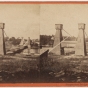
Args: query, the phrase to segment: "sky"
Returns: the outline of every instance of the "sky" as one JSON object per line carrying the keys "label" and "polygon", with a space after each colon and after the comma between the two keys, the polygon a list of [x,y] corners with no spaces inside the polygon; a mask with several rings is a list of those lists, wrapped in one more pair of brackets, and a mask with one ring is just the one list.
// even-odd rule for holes
{"label": "sky", "polygon": [[[78,35],[78,30],[79,32],[78,27],[78,23],[82,23],[86,24],[85,29],[86,34],[88,35],[88,4],[41,4],[40,13],[40,22],[41,20],[40,29],[40,34],[45,34],[50,35],[55,34],[56,30],[55,28],[55,24],[63,24],[63,29],[65,30],[73,36],[77,37]],[[62,30],[63,36],[65,35],[69,35],[67,34],[63,31]]]}
{"label": "sky", "polygon": [[23,37],[25,38],[30,37],[31,39],[35,39],[39,38],[40,31],[39,28],[39,16],[40,12],[39,5],[27,4],[0,4],[0,23],[5,23],[5,27],[4,31],[5,31],[8,37],[17,37],[15,38],[19,37]]}
{"label": "sky", "polygon": [[[88,4],[0,4],[0,23],[5,23],[5,29],[4,29],[8,37],[17,37],[15,38],[22,37],[26,38],[30,37],[31,39],[35,39],[39,38],[39,35],[54,35],[56,31],[55,26],[55,24],[63,24],[63,29],[65,30],[73,36],[78,36],[78,23],[84,23],[86,24],[85,29],[87,36],[88,34]],[[62,30],[63,36],[68,35],[63,31]]]}

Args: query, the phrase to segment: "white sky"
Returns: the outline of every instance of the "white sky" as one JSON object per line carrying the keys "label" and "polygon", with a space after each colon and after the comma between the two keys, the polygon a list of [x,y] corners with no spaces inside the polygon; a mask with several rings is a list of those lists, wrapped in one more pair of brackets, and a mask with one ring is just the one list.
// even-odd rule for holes
{"label": "white sky", "polygon": [[[5,29],[4,29],[8,36],[10,37],[14,36],[15,37],[25,37],[23,38],[31,37],[29,38],[34,39],[39,38],[39,35],[42,34],[50,35],[55,34],[56,29],[55,28],[55,24],[63,24],[63,29],[64,29],[68,32],[73,36],[78,36],[78,23],[84,23],[86,24],[86,28],[85,30],[88,35],[88,4],[40,4],[42,5],[38,4],[0,4],[0,22],[6,23],[5,24]],[[63,34],[63,35],[67,35],[64,31]]]}
{"label": "white sky", "polygon": [[40,14],[39,9],[39,5],[23,4],[0,4],[0,22],[6,23],[5,24],[5,29],[4,29],[7,35],[10,37],[14,36],[15,37],[25,37],[23,38],[31,37],[29,38],[33,39],[39,38],[39,12]]}
{"label": "white sky", "polygon": [[[41,11],[40,9],[41,13],[41,17],[40,15],[41,20],[40,31],[41,34],[45,34],[50,35],[55,34],[56,29],[55,28],[55,24],[63,24],[63,29],[64,29],[72,35],[74,36],[78,36],[78,23],[84,23],[86,24],[86,28],[85,30],[88,35],[88,4],[42,4],[41,7]],[[63,35],[67,35],[64,31],[63,34]]]}

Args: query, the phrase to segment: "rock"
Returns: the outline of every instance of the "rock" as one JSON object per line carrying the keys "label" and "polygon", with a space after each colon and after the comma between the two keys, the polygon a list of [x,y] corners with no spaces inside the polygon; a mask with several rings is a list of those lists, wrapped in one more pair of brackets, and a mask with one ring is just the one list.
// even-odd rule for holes
{"label": "rock", "polygon": [[54,76],[54,72],[49,72],[49,75]]}
{"label": "rock", "polygon": [[3,80],[1,75],[0,78],[0,82]]}
{"label": "rock", "polygon": [[79,75],[77,78],[78,79],[80,79]]}
{"label": "rock", "polygon": [[81,79],[77,79],[77,82],[81,82],[82,80]]}
{"label": "rock", "polygon": [[55,74],[55,77],[59,77],[64,75],[65,74],[64,71],[61,71],[57,73],[53,73]]}
{"label": "rock", "polygon": [[82,81],[81,77],[78,76],[77,78],[77,82],[81,82]]}
{"label": "rock", "polygon": [[62,82],[63,81],[67,80],[65,78],[61,78]]}

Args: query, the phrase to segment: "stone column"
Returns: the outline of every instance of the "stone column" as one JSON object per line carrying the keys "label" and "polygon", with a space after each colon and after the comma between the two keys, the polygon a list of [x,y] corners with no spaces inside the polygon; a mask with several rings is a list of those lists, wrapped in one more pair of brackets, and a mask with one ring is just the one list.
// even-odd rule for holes
{"label": "stone column", "polygon": [[5,47],[4,34],[4,26],[5,24],[4,23],[0,23],[0,55],[5,55],[6,53]]}
{"label": "stone column", "polygon": [[25,54],[29,55],[30,53],[30,47],[31,49],[30,41],[30,37],[28,37],[28,39],[23,46],[26,47],[27,47],[27,48],[23,50],[23,54]]}
{"label": "stone column", "polygon": [[81,23],[79,25],[78,23],[79,32],[76,45],[75,50],[75,55],[80,55],[85,56],[86,54],[86,48],[85,35],[84,31],[85,29],[85,24]]}
{"label": "stone column", "polygon": [[63,53],[61,48],[61,44],[54,48],[54,46],[55,46],[60,43],[63,39],[62,34],[63,25],[61,24],[55,24],[56,32],[55,36],[54,37],[54,42],[53,46],[54,50],[53,48],[52,53],[56,54],[57,55],[62,55]]}
{"label": "stone column", "polygon": [[30,37],[28,37],[28,54],[30,54],[30,47],[31,49],[30,41]]}
{"label": "stone column", "polygon": [[19,45],[22,46],[23,46],[24,42],[23,36]]}

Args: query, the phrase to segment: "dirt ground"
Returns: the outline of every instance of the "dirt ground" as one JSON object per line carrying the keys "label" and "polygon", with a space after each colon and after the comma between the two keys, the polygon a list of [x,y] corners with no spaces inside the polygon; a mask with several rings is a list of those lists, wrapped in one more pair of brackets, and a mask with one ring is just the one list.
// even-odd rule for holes
{"label": "dirt ground", "polygon": [[48,58],[41,69],[40,71],[39,67],[39,63],[38,61],[39,57],[25,58],[19,57],[21,58],[14,56],[10,56],[0,57],[0,82],[3,83],[44,83],[48,82],[46,83],[62,82],[88,82],[88,56],[82,57],[84,56],[59,56],[49,55]]}

